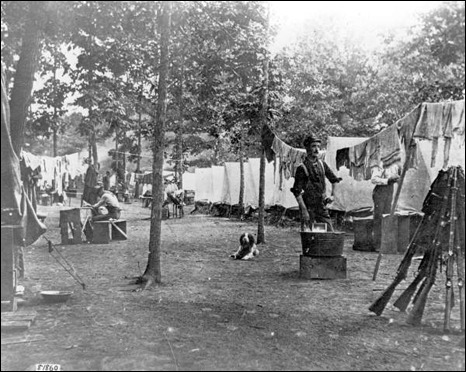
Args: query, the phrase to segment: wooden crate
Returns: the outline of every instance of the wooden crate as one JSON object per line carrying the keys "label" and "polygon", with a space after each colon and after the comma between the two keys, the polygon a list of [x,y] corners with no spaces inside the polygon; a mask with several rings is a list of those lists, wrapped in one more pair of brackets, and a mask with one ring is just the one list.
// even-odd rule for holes
{"label": "wooden crate", "polygon": [[398,253],[404,253],[407,249],[408,245],[423,217],[419,214],[412,214],[408,215],[398,215]]}
{"label": "wooden crate", "polygon": [[[113,222],[112,220],[111,233],[111,239],[114,240],[127,240],[127,221],[125,220],[114,220]],[[115,227],[116,224],[118,228]],[[120,229],[121,231],[118,230]]]}
{"label": "wooden crate", "polygon": [[354,217],[353,219],[354,241],[353,246],[353,250],[362,251],[373,251],[375,250],[372,233],[373,233],[373,216],[367,217]]}
{"label": "wooden crate", "polygon": [[60,211],[60,217],[61,239],[61,244],[65,245],[70,244],[78,244],[82,243],[82,236],[80,208],[73,208],[75,209],[63,210]]}
{"label": "wooden crate", "polygon": [[110,242],[111,238],[111,225],[109,221],[97,221],[93,222],[93,236],[92,243],[97,244],[107,244]]}

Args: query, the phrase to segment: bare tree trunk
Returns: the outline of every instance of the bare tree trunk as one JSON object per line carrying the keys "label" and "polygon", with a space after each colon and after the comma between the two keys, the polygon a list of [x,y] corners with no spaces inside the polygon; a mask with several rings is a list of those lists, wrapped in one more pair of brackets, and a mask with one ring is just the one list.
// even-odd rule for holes
{"label": "bare tree trunk", "polygon": [[169,51],[172,1],[163,2],[161,25],[161,48],[158,90],[158,97],[156,117],[156,122],[153,141],[153,196],[151,216],[149,248],[149,254],[147,266],[143,276],[143,279],[145,283],[143,289],[148,288],[153,282],[160,283],[161,279],[160,254],[161,248],[161,230],[163,195],[163,163],[164,141],[167,101],[167,82],[169,70]]}
{"label": "bare tree trunk", "polygon": [[[140,172],[141,146],[141,116],[142,116],[141,112],[139,112],[138,127],[138,155],[136,173],[137,174],[135,188],[135,193],[134,197],[139,199],[139,176]],[[140,106],[138,110],[141,110]]]}
{"label": "bare tree trunk", "polygon": [[92,139],[91,130],[89,127],[88,138],[88,158],[89,164],[92,164]]}
{"label": "bare tree trunk", "polygon": [[180,123],[179,128],[177,135],[177,163],[176,161],[177,167],[177,172],[178,188],[183,190],[183,182],[182,177],[184,172],[183,155],[183,143],[184,109],[183,95],[184,91],[183,87],[184,83],[184,53],[181,60],[180,82],[179,105],[179,111],[180,115],[179,119]]}
{"label": "bare tree trunk", "polygon": [[[57,144],[58,121],[57,114],[57,108],[55,103],[54,101],[54,105],[53,110],[54,108],[53,121],[52,127],[53,133],[53,157],[58,157]],[[54,58],[53,80],[54,92],[56,89],[56,69],[57,71],[56,65],[56,61]]]}
{"label": "bare tree trunk", "polygon": [[[264,223],[265,209],[265,167],[266,163],[264,149],[262,144],[260,166],[259,204],[258,224],[257,243],[259,244],[265,243]],[[262,126],[268,124],[268,85],[269,79],[268,75],[269,65],[269,61],[267,48],[265,48],[265,56],[263,66],[264,79],[263,80],[263,90],[261,106],[261,118]],[[268,7],[267,11],[266,32],[266,43],[268,43],[269,29],[270,10]]]}
{"label": "bare tree trunk", "polygon": [[240,182],[239,203],[239,216],[240,220],[244,220],[244,194],[245,182],[244,167],[243,146],[243,141],[242,136],[241,136],[239,144],[239,153],[240,175]]}
{"label": "bare tree trunk", "polygon": [[127,143],[126,132],[127,131],[123,130],[122,149],[122,161],[123,167],[124,181],[125,187],[126,185],[126,157]]}
{"label": "bare tree trunk", "polygon": [[29,4],[29,14],[22,40],[22,47],[20,57],[17,65],[13,88],[11,93],[10,108],[11,137],[13,146],[15,151],[18,156],[20,155],[24,140],[24,134],[27,111],[31,101],[31,95],[37,63],[37,58],[40,47],[40,25],[39,14],[46,2],[32,1],[27,3]]}
{"label": "bare tree trunk", "polygon": [[92,129],[92,141],[91,145],[92,145],[93,158],[94,164],[96,166],[96,170],[100,168],[98,160],[97,144],[96,137],[95,124],[93,124]]}
{"label": "bare tree trunk", "polygon": [[214,151],[212,159],[212,165],[218,165],[219,161],[219,143],[220,141],[218,137],[215,138]]}
{"label": "bare tree trunk", "polygon": [[58,156],[57,147],[57,129],[55,125],[54,126],[52,130],[53,130],[53,157],[57,157]]}

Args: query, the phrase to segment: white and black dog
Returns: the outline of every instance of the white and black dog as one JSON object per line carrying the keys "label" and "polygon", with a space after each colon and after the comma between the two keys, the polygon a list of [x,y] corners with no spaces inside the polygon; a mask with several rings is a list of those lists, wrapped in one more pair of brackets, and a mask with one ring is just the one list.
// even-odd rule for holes
{"label": "white and black dog", "polygon": [[231,258],[238,259],[248,260],[260,254],[255,243],[255,239],[253,235],[249,233],[243,233],[240,237],[240,245],[236,253],[230,255]]}

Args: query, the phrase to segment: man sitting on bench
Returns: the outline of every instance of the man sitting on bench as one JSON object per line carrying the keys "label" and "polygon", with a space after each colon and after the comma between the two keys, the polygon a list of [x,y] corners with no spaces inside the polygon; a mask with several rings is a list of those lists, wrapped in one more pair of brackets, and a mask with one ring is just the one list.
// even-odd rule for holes
{"label": "man sitting on bench", "polygon": [[[106,221],[112,219],[118,220],[121,214],[121,210],[117,196],[110,191],[106,190],[105,191],[103,187],[99,187],[97,194],[100,198],[98,202],[91,206],[92,217],[92,221]],[[105,209],[109,212],[105,214]],[[104,209],[102,207],[106,208]]]}
{"label": "man sitting on bench", "polygon": [[121,214],[121,209],[116,195],[108,190],[104,190],[103,185],[98,188],[97,194],[100,199],[96,204],[92,205],[86,202],[83,202],[87,205],[91,207],[92,217],[85,222],[84,229],[84,233],[88,242],[92,242],[93,236],[93,230],[92,222],[103,221],[107,221],[111,219],[118,220]]}

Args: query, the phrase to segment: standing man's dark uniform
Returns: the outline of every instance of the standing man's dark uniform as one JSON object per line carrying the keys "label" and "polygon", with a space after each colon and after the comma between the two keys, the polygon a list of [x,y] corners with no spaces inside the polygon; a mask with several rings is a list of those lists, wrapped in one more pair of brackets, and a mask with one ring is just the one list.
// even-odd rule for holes
{"label": "standing man's dark uniform", "polygon": [[297,168],[295,176],[295,181],[291,191],[295,196],[299,204],[303,219],[309,226],[314,222],[319,222],[326,223],[329,231],[333,231],[333,227],[329,213],[325,206],[327,202],[333,200],[326,197],[326,186],[325,177],[332,183],[332,197],[334,184],[340,182],[342,179],[336,176],[325,162],[319,159],[319,153],[321,141],[311,135],[304,140],[304,146],[307,152],[307,156],[301,165]]}

